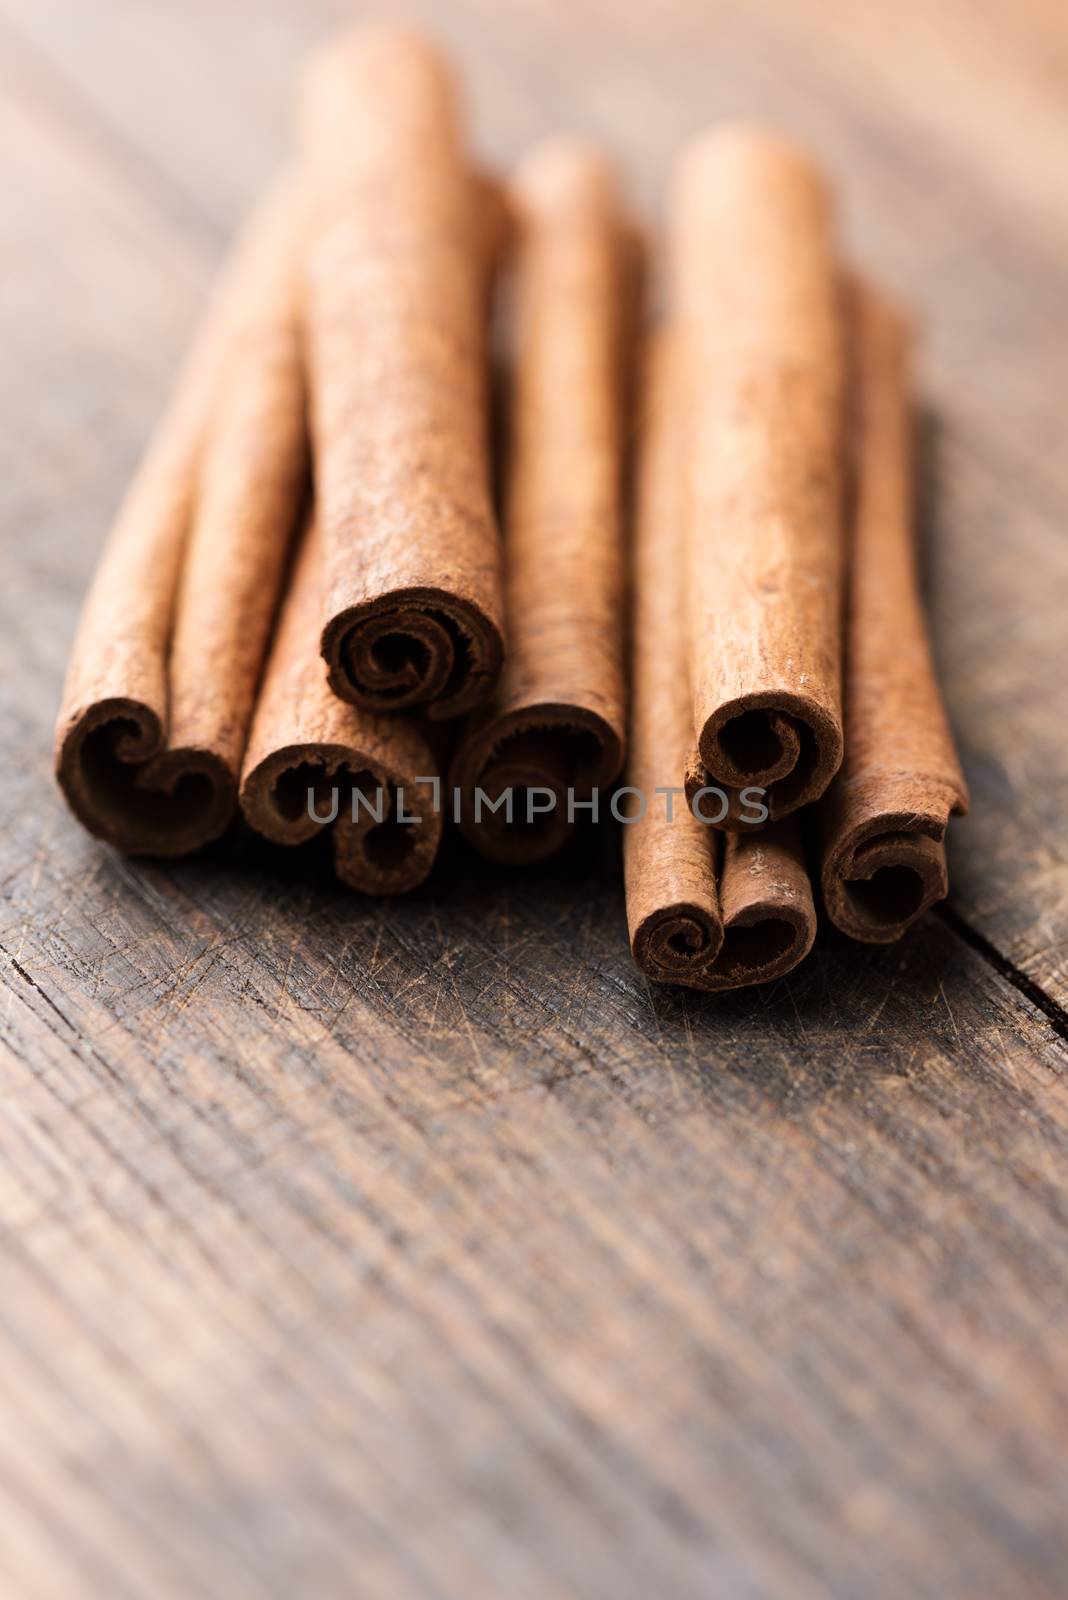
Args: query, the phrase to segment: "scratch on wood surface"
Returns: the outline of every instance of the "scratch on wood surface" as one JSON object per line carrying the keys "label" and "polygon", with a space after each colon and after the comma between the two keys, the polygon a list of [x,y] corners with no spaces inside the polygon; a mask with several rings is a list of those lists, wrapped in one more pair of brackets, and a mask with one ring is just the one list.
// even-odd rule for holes
{"label": "scratch on wood surface", "polygon": [[[19,964],[23,958],[27,938],[30,934],[34,921],[32,914],[44,864],[47,856],[47,845],[55,822],[46,826],[31,862],[30,878],[22,911],[22,917],[17,936],[17,949],[10,957],[15,967],[21,974],[23,970]],[[8,1007],[11,1002],[11,994],[9,990]]]}
{"label": "scratch on wood surface", "polygon": [[943,981],[939,978],[938,983],[939,993],[951,1024],[957,1043],[960,1044],[960,1034],[957,1022],[945,993]]}

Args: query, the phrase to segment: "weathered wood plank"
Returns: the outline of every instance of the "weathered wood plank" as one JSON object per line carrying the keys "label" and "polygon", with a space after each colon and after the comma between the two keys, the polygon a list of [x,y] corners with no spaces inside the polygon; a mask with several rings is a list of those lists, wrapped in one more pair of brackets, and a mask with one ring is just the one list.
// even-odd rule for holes
{"label": "weathered wood plank", "polygon": [[[190,869],[135,869],[79,843],[50,850],[37,882],[44,905],[55,872],[66,895],[6,974],[8,1123],[2,1184],[9,1291],[1,1311],[11,1447],[4,1469],[24,1493],[50,1485],[39,1537],[96,1539],[120,1559],[131,1592],[289,1593],[309,1562],[329,1594],[347,1592],[346,1541],[388,1593],[464,1595],[504,1586],[520,1594],[783,1593],[1054,1594],[1065,1551],[1060,1515],[1068,1382],[1058,1329],[1068,1300],[1065,1048],[1009,987],[933,920],[899,951],[825,947],[809,969],[754,1004],[651,997],[627,965],[614,861],[585,874],[577,861],[511,884],[455,858],[438,890],[391,908],[357,905],[323,880],[259,879],[210,860]],[[9,953],[25,921],[15,905],[0,932]]]}
{"label": "weathered wood plank", "polygon": [[942,675],[972,792],[972,815],[949,829],[953,907],[1007,959],[1063,1007],[1068,996],[1068,782],[1068,664],[1065,647],[1065,607],[1068,600],[1068,541],[1064,536],[1065,517],[1049,501],[1014,492],[1017,480],[1009,463],[995,451],[985,452],[936,422],[929,430],[926,493],[929,564]]}
{"label": "weathered wood plank", "polygon": [[[439,882],[407,902],[368,905],[338,890],[320,862],[270,854],[247,839],[168,869],[125,862],[87,841],[65,816],[48,780],[48,728],[74,612],[104,527],[182,346],[230,207],[282,128],[274,101],[196,219],[200,172],[174,143],[201,65],[239,30],[200,5],[160,19],[146,96],[172,71],[180,89],[150,152],[165,182],[30,77],[4,85],[0,313],[20,383],[0,393],[0,449],[14,554],[0,592],[0,1040],[0,1405],[0,1573],[14,1596],[276,1595],[545,1596],[1055,1596],[1063,1591],[1068,1368],[1060,1332],[1068,1305],[1068,1062],[1063,1038],[999,972],[936,918],[885,952],[823,940],[810,966],[768,993],[715,1000],[650,994],[628,962],[614,851],[510,878],[450,853]],[[1057,482],[1036,479],[1017,434],[971,386],[966,343],[1003,291],[980,273],[976,300],[936,362],[932,562],[941,649],[980,807],[957,852],[958,905],[1026,972],[1060,982],[1056,843],[1063,760],[1049,738],[1053,687],[1021,705],[1028,674],[1055,652]],[[698,66],[680,74],[681,110],[666,109],[681,40],[637,56],[632,23],[595,76],[550,50],[551,14],[529,34],[491,18],[476,74],[486,127],[515,147],[586,84],[583,116],[635,152],[647,116],[658,159],[698,104]],[[948,308],[950,224],[894,260]],[[769,66],[746,31],[714,72],[728,86],[732,58],[776,96],[792,63]],[[865,214],[909,200],[909,171],[872,188]],[[145,25],[112,0],[94,10],[102,38]],[[59,0],[43,0],[33,25],[91,33]],[[279,10],[285,47],[334,8]],[[1021,374],[1039,324],[1021,310],[1008,364]],[[264,81],[283,79],[279,35],[266,32]],[[881,173],[875,111],[857,162]],[[99,94],[104,47],[87,50],[82,83]],[[974,243],[988,215],[973,196],[963,208]],[[930,194],[903,219],[934,230]],[[116,110],[114,136],[136,142],[138,123]],[[894,125],[885,125],[887,173],[900,167]],[[1014,851],[1007,819],[1026,821],[1032,836]],[[596,15],[578,13],[574,38],[589,41]]]}

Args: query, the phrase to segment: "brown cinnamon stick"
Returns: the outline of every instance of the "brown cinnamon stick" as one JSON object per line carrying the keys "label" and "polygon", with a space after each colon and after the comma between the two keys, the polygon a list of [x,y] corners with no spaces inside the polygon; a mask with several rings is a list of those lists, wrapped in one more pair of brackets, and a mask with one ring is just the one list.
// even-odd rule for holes
{"label": "brown cinnamon stick", "polygon": [[643,811],[624,826],[624,862],[628,922],[633,958],[649,979],[716,991],[767,981],[788,971],[808,953],[815,935],[816,917],[796,821],[792,817],[755,832],[721,834],[694,816],[682,791],[681,774],[692,739],[692,710],[679,617],[684,588],[682,434],[679,395],[667,343],[661,338],[649,351],[645,370],[634,567],[633,675],[629,782],[642,798]]}
{"label": "brown cinnamon stick", "polygon": [[289,183],[282,185],[252,222],[225,271],[177,389],[126,497],[82,611],[57,724],[55,771],[69,805],[90,832],[131,852],[177,856],[221,834],[236,809],[237,777],[260,670],[306,477],[306,444],[299,344],[294,307],[294,257],[298,204]]}
{"label": "brown cinnamon stick", "polygon": [[[556,141],[534,151],[517,176],[511,199],[516,238],[515,279],[517,346],[510,406],[505,498],[505,581],[509,652],[496,697],[467,725],[454,761],[450,779],[460,798],[460,828],[474,846],[493,859],[533,862],[553,853],[570,833],[569,789],[577,802],[619,775],[624,741],[621,496],[625,362],[634,296],[635,248],[610,168],[598,151],[578,141]],[[527,801],[533,789],[545,790],[553,807],[527,821]],[[478,790],[493,804],[510,791],[513,815],[482,805]]]}
{"label": "brown cinnamon stick", "polygon": [[466,162],[453,86],[445,65],[417,35],[392,26],[359,27],[326,49],[306,73],[300,107],[300,137],[315,201],[305,254],[305,301],[317,493],[324,551],[322,650],[335,694],[378,711],[422,707],[431,719],[455,717],[485,700],[496,684],[503,652],[499,540],[491,504],[487,441],[486,260],[480,190]]}
{"label": "brown cinnamon stick", "polygon": [[894,941],[929,906],[948,892],[944,838],[949,816],[967,811],[968,797],[936,680],[917,581],[913,528],[913,500],[908,329],[902,316],[878,293],[858,283],[851,296],[854,367],[852,559],[847,620],[845,688],[846,758],[821,807],[822,891],[829,916],[844,933],[869,943]]}
{"label": "brown cinnamon stick", "polygon": [[241,807],[248,821],[259,833],[279,844],[296,845],[315,837],[322,826],[331,826],[336,873],[350,887],[370,893],[402,892],[417,887],[431,871],[441,836],[442,814],[437,763],[414,721],[347,705],[332,694],[317,646],[321,602],[322,542],[313,519],[303,541],[270,654],[252,726],[241,783]]}
{"label": "brown cinnamon stick", "polygon": [[[830,199],[816,170],[785,142],[757,130],[731,128],[701,137],[682,156],[674,179],[670,219],[671,307],[680,345],[686,419],[687,626],[694,734],[687,781],[691,797],[707,785],[734,793],[723,826],[740,827],[737,791],[764,788],[771,818],[780,817],[821,796],[841,761],[842,413],[845,359]],[[720,797],[711,797],[704,814],[719,816]]]}

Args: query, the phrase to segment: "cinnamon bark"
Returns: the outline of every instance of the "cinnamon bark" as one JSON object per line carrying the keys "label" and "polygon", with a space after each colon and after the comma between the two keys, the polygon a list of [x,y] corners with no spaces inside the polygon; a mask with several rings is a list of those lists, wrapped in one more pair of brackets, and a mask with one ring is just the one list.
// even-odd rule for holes
{"label": "cinnamon bark", "polygon": [[[515,277],[517,344],[510,406],[505,495],[505,585],[509,651],[496,698],[465,728],[450,779],[460,798],[460,831],[491,860],[533,862],[552,854],[570,834],[568,790],[579,800],[614,780],[622,766],[625,732],[622,631],[624,566],[620,523],[626,359],[634,311],[636,250],[610,167],[597,150],[577,141],[555,141],[536,150],[518,173],[510,198],[516,238]],[[527,796],[533,788],[547,791],[554,808],[526,821]],[[492,812],[477,798],[479,789],[492,803],[511,790],[514,813]]]}
{"label": "cinnamon bark", "polygon": [[624,865],[628,924],[633,958],[649,979],[714,991],[763,982],[789,971],[809,952],[816,931],[815,911],[796,820],[789,818],[760,831],[722,835],[693,814],[682,792],[681,774],[692,739],[692,708],[686,671],[685,646],[678,624],[684,584],[682,447],[683,434],[676,374],[670,371],[673,355],[662,335],[646,354],[634,566],[633,677],[629,782],[644,799],[645,813],[624,826]]}
{"label": "cinnamon bark", "polygon": [[[279,844],[296,845],[315,837],[322,826],[331,825],[336,872],[353,889],[382,894],[412,890],[425,880],[433,865],[441,835],[442,817],[437,764],[424,737],[412,720],[355,707],[338,700],[329,687],[325,665],[317,651],[321,598],[322,547],[318,529],[313,519],[303,540],[273,643],[255,713],[241,783],[241,807],[249,823],[261,834]],[[336,821],[326,822],[337,799]]]}
{"label": "cinnamon bark", "polygon": [[321,646],[334,692],[347,701],[381,711],[420,707],[434,720],[458,716],[484,701],[496,685],[503,653],[499,538],[491,504],[487,433],[485,193],[467,167],[453,86],[445,65],[416,34],[381,25],[358,28],[327,48],[306,73],[300,105],[300,139],[314,202],[305,255],[304,312],[306,317],[316,484],[325,555]]}
{"label": "cinnamon bark", "polygon": [[236,810],[237,778],[258,679],[306,478],[307,456],[300,354],[294,302],[294,252],[299,208],[293,186],[283,182],[251,223],[223,275],[182,377],[124,501],[82,611],[56,729],[56,773],[68,804],[90,832],[126,851],[164,855],[186,853],[220,834]]}
{"label": "cinnamon bark", "polygon": [[[687,434],[684,471],[687,562],[686,611],[694,735],[686,773],[691,797],[707,784],[734,793],[725,827],[740,827],[738,790],[762,788],[773,820],[821,796],[841,762],[842,418],[845,363],[841,305],[829,195],[818,173],[789,144],[757,130],[730,127],[695,140],[679,161],[673,186],[669,241],[672,311],[679,339]],[[711,797],[704,814],[717,816],[720,799]]]}
{"label": "cinnamon bark", "polygon": [[968,797],[936,680],[918,586],[913,531],[913,470],[911,440],[909,331],[903,318],[881,295],[858,283],[851,294],[854,371],[852,559],[848,606],[845,687],[846,743],[844,763],[821,806],[822,890],[827,911],[835,925],[855,939],[879,943],[893,941],[948,889],[944,838],[949,816],[967,811]]}

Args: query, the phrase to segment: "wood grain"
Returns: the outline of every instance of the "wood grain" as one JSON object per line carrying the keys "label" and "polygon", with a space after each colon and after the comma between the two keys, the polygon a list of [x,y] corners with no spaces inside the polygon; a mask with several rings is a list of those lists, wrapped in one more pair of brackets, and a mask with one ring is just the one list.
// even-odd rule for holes
{"label": "wood grain", "polygon": [[120,0],[0,0],[1,335],[18,382],[0,390],[5,550],[0,605],[0,1229],[0,1576],[14,1600],[244,1596],[557,1597],[1061,1596],[1066,1564],[1068,1068],[1063,632],[1068,476],[1062,457],[1062,224],[1044,201],[1065,127],[1063,26],[1047,0],[1028,0],[993,27],[962,0],[902,0],[897,53],[876,47],[871,0],[828,14],[812,0],[757,5],[417,4],[472,75],[480,147],[504,160],[540,133],[578,127],[619,148],[640,197],[653,203],[673,144],[721,112],[772,115],[833,165],[858,248],[928,315],[927,558],[940,660],[974,798],[952,854],[952,910],[884,951],[823,937],[809,965],[767,993],[723,999],[652,994],[628,960],[615,841],[577,843],[534,878],[495,872],[450,848],[439,880],[410,899],[366,905],[332,884],[327,858],[271,852],[244,835],[182,866],[133,865],[96,846],[71,825],[50,785],[48,737],[77,606],[115,503],[162,399],[226,235],[283,148],[294,55],[349,6]]}
{"label": "wood grain", "polygon": [[[321,877],[261,879],[268,862],[139,872],[110,857],[80,886],[62,847],[40,865],[39,896],[57,869],[74,893],[67,913],[4,979],[11,1054],[3,1189],[10,1291],[2,1308],[10,1478],[52,1486],[32,1526],[40,1548],[97,1538],[143,1593],[287,1593],[311,1565],[325,1594],[347,1593],[346,1539],[367,1564],[369,1593],[473,1595],[512,1579],[517,1594],[784,1593],[969,1594],[1057,1593],[1063,1438],[1068,1402],[1059,1326],[1066,1302],[1064,1161],[1068,1155],[1063,1046],[1000,978],[933,920],[900,951],[825,945],[810,968],[753,1005],[654,998],[620,958],[617,865],[554,867],[513,886],[459,861],[431,896],[359,913]],[[111,1594],[102,1567],[88,1589]]]}

